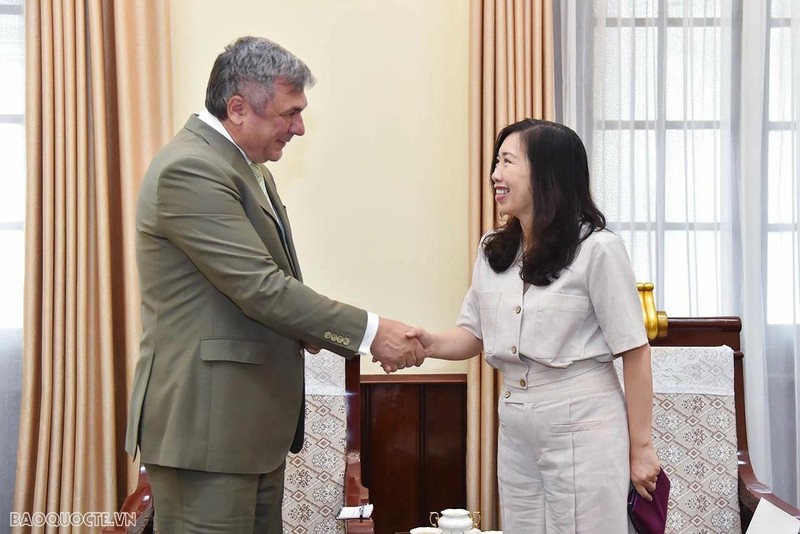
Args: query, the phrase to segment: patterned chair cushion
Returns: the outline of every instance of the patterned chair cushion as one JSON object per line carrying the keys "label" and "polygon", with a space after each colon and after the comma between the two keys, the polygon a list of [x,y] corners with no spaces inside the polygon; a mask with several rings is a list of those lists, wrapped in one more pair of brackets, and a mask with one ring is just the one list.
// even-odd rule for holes
{"label": "patterned chair cushion", "polygon": [[[653,347],[652,352],[654,401],[653,420],[654,448],[671,482],[666,532],[688,534],[720,534],[741,532],[737,490],[737,445],[733,382],[733,351],[728,347]],[[617,361],[618,372],[621,372],[621,362]]]}
{"label": "patterned chair cushion", "polygon": [[334,519],[343,504],[344,479],[347,430],[344,379],[345,375],[344,358],[327,351],[322,351],[316,355],[306,354],[306,433],[304,446],[297,455],[290,454],[287,460],[283,506],[284,532],[295,534],[344,534],[343,522]]}

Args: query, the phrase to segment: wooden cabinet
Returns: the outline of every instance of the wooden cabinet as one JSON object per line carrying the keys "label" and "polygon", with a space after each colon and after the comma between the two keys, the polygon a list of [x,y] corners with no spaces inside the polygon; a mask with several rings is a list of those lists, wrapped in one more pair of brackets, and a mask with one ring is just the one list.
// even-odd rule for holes
{"label": "wooden cabinet", "polygon": [[365,375],[361,376],[362,471],[363,483],[369,490],[371,501],[375,505],[374,518],[377,534],[390,534],[407,531],[414,526],[428,525],[429,512],[466,506],[466,375],[400,375],[387,376]]}

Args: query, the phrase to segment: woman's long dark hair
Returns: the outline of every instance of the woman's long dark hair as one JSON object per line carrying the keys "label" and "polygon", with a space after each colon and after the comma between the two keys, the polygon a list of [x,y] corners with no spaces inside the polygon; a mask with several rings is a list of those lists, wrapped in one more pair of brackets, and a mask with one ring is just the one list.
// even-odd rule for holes
{"label": "woman's long dark hair", "polygon": [[[542,120],[526,119],[501,129],[496,141],[491,172],[495,171],[500,146],[509,135],[519,132],[521,145],[527,156],[531,171],[530,182],[533,200],[533,216],[529,234],[531,238],[523,253],[521,275],[523,280],[537,286],[546,286],[559,277],[561,272],[573,262],[580,243],[592,233],[606,227],[606,219],[592,199],[590,187],[588,162],[585,147],[577,134],[565,125]],[[523,236],[520,220],[513,216],[484,241],[484,250],[491,268],[498,273],[507,270],[515,260]]]}

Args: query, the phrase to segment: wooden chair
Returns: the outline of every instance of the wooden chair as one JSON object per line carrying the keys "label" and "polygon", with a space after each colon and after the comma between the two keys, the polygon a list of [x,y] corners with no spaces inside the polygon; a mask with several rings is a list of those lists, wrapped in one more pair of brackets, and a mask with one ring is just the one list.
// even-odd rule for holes
{"label": "wooden chair", "polygon": [[[307,435],[311,434],[303,450],[297,455],[290,455],[287,460],[287,477],[284,504],[284,515],[295,514],[286,520],[287,525],[293,523],[326,522],[327,531],[342,532],[349,534],[374,534],[374,523],[372,519],[355,519],[340,521],[334,519],[343,501],[345,506],[358,506],[369,502],[368,490],[361,484],[361,434],[359,393],[360,389],[360,358],[344,360],[344,395],[321,395],[312,392],[307,397]],[[135,526],[105,528],[102,532],[106,534],[153,534],[154,504],[146,470],[141,466],[137,488],[124,501],[120,510],[135,518]],[[331,442],[339,439],[343,440],[344,458],[329,460],[335,467],[334,471],[343,466],[343,479],[320,489],[328,495],[313,495],[315,490],[298,481],[313,478],[316,484],[322,478],[301,472],[316,461],[311,456],[318,453]],[[343,410],[346,421],[346,437],[342,438],[340,429],[334,428],[336,417],[316,417],[308,411],[321,407],[328,410]],[[313,426],[315,421],[334,421],[320,430],[308,427],[309,423]],[[323,510],[313,510],[311,501],[324,501]],[[342,488],[340,495],[330,495],[337,487]],[[328,467],[324,465],[319,467],[324,471]],[[323,455],[329,455],[328,451],[322,451]],[[301,491],[297,486],[305,486]],[[325,439],[330,435],[332,439]]]}
{"label": "wooden chair", "polygon": [[[738,504],[739,520],[742,533],[747,529],[759,500],[763,498],[795,517],[800,517],[800,510],[774,495],[769,488],[758,480],[753,471],[749,456],[747,436],[744,388],[744,371],[743,362],[744,356],[740,345],[741,320],[737,317],[673,318],[668,318],[664,312],[656,311],[652,295],[652,284],[640,284],[639,289],[650,343],[654,347],[717,347],[725,345],[732,349],[733,365],[733,405],[735,410],[736,454],[738,465],[736,476],[738,484]],[[656,399],[655,419],[659,414],[659,400]],[[715,526],[712,532],[721,532],[725,530]],[[685,525],[696,528],[700,525]]]}

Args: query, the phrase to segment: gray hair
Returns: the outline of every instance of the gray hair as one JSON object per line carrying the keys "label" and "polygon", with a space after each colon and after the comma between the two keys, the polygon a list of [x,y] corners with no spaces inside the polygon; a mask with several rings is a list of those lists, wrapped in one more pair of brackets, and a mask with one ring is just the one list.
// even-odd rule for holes
{"label": "gray hair", "polygon": [[277,78],[281,78],[298,92],[314,85],[315,80],[308,66],[290,52],[279,45],[265,38],[248,36],[239,38],[228,46],[216,59],[210,75],[206,93],[205,106],[211,114],[221,120],[227,119],[227,102],[233,95],[240,94],[259,114],[274,95],[274,85]]}

